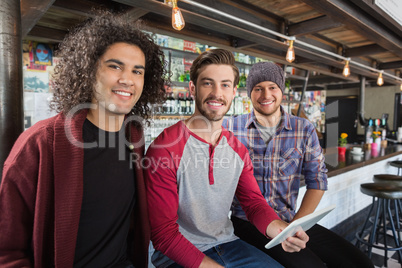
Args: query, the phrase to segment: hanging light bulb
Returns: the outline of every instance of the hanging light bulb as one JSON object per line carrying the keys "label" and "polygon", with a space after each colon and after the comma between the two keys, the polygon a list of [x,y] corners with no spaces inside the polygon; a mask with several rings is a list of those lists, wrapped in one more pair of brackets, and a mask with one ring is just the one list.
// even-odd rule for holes
{"label": "hanging light bulb", "polygon": [[172,27],[177,30],[179,31],[184,28],[185,24],[185,22],[181,12],[177,5],[177,1],[179,0],[172,0]]}
{"label": "hanging light bulb", "polygon": [[381,86],[384,84],[384,80],[382,76],[382,72],[383,72],[382,70],[379,74],[377,81],[377,83],[380,87]]}
{"label": "hanging light bulb", "polygon": [[343,71],[343,75],[346,77],[348,77],[350,74],[350,70],[349,63],[350,59],[349,57],[346,61]]}
{"label": "hanging light bulb", "polygon": [[293,45],[293,43],[295,39],[294,37],[290,39],[289,40],[289,45],[286,56],[286,60],[291,63],[292,62],[295,60],[295,53]]}

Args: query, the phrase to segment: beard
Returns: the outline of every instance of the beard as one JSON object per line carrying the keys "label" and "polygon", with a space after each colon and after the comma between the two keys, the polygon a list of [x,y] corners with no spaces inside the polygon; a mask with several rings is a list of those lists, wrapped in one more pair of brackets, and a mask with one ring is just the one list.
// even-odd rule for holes
{"label": "beard", "polygon": [[258,106],[253,106],[253,109],[257,111],[260,114],[264,116],[270,116],[276,113],[277,113],[278,109],[280,110],[280,103],[274,106],[273,111],[267,112],[262,109]]}
{"label": "beard", "polygon": [[[230,108],[230,106],[231,105],[227,106],[228,103],[229,102],[224,99],[221,99],[223,98],[218,99],[211,97],[208,98],[204,101],[197,97],[197,93],[195,96],[196,106],[201,115],[208,119],[210,121],[220,121],[226,114]],[[226,110],[222,113],[219,111],[207,111],[207,110],[203,108],[203,104],[212,100],[214,100],[222,102],[226,107]]]}

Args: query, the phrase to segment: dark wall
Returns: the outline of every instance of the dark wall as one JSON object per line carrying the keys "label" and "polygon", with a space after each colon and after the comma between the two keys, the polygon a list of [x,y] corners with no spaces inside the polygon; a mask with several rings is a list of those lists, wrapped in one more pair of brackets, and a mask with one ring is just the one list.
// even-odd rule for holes
{"label": "dark wall", "polygon": [[[332,136],[332,139],[337,138],[342,133],[348,133],[348,143],[360,142],[359,138],[357,134],[357,125],[358,103],[358,96],[336,97],[327,97],[326,102],[326,107],[332,107],[331,112],[326,113],[326,124],[332,126],[333,130],[337,130],[336,134]],[[331,127],[327,128],[327,135],[331,128]],[[329,141],[330,135],[327,138],[327,146]],[[332,142],[335,143],[335,141]]]}

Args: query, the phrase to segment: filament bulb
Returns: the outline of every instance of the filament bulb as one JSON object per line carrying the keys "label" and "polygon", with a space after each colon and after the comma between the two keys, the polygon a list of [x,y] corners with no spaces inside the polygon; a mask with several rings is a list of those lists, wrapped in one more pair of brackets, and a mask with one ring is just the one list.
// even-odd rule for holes
{"label": "filament bulb", "polygon": [[382,72],[380,72],[377,80],[377,84],[380,86],[382,86],[384,83],[384,81],[382,76]]}
{"label": "filament bulb", "polygon": [[348,77],[350,74],[349,60],[347,60],[344,67],[343,71],[343,75],[346,77]]}
{"label": "filament bulb", "polygon": [[179,31],[184,28],[185,24],[185,22],[181,12],[177,5],[177,0],[172,0],[172,27],[177,30]]}
{"label": "filament bulb", "polygon": [[286,56],[286,60],[291,63],[292,62],[295,60],[295,53],[293,45],[294,40],[289,40],[289,45]]}

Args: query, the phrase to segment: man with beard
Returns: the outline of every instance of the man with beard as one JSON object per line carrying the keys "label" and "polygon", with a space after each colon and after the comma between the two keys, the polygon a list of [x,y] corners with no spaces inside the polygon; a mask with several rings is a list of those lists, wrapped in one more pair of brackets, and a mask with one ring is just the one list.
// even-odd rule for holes
{"label": "man with beard", "polygon": [[[260,189],[266,201],[284,221],[290,222],[313,212],[319,203],[327,187],[327,170],[324,163],[324,158],[314,126],[308,120],[290,115],[281,107],[285,78],[283,70],[277,65],[271,62],[261,62],[254,65],[250,70],[246,83],[248,95],[251,99],[254,108],[251,113],[223,120],[223,127],[233,132],[238,139],[248,148],[254,168],[254,174]],[[235,234],[245,241],[262,250],[286,267],[373,267],[370,259],[350,243],[327,229],[317,224],[307,231],[310,238],[306,248],[291,255],[278,246],[267,250],[264,246],[269,240],[266,236],[262,236],[248,220],[244,211],[236,199],[233,204],[231,217],[235,230]],[[302,175],[307,189],[300,207],[296,214],[296,204]]]}
{"label": "man with beard", "polygon": [[[252,165],[246,148],[229,132],[223,129],[221,125],[224,116],[228,110],[235,95],[240,73],[235,65],[233,54],[229,51],[221,49],[205,51],[194,61],[190,71],[189,89],[196,101],[195,112],[191,117],[168,128],[154,141],[148,150],[146,156],[149,164],[146,173],[147,197],[149,208],[151,231],[151,239],[156,250],[152,258],[153,264],[158,267],[281,267],[278,263],[264,253],[242,241],[234,235],[232,224],[228,216],[234,196],[238,198],[248,218],[264,236],[274,237],[287,226],[268,205],[263,198],[253,175]],[[296,252],[305,247],[308,237],[305,232],[301,231],[281,244],[285,251]]]}

